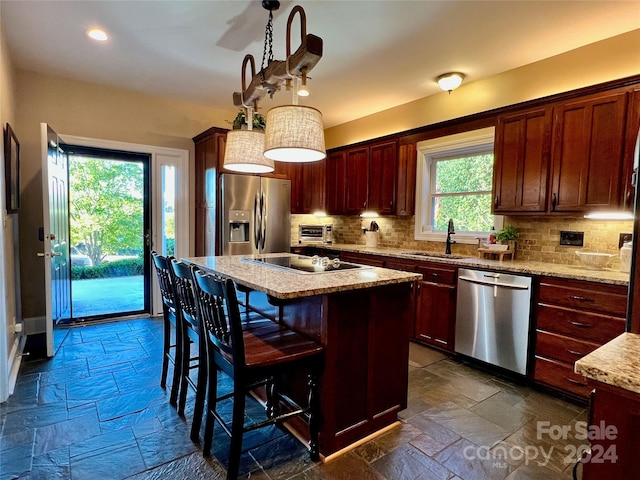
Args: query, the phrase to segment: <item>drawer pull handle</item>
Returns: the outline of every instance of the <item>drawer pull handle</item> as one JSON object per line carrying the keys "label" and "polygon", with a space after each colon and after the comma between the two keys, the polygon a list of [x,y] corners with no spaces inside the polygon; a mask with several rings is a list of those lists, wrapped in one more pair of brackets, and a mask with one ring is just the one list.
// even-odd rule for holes
{"label": "drawer pull handle", "polygon": [[580,356],[581,357],[586,355],[580,352],[568,349],[566,349],[566,353],[567,351],[568,353],[576,356]]}
{"label": "drawer pull handle", "polygon": [[437,273],[432,273],[430,274],[434,277],[439,277],[439,274]]}
{"label": "drawer pull handle", "polygon": [[568,377],[564,377],[564,379],[568,381],[568,382],[579,386],[586,387],[587,385],[586,383],[578,381]]}
{"label": "drawer pull handle", "polygon": [[582,328],[592,328],[592,325],[584,323],[572,321],[568,321],[569,324]]}
{"label": "drawer pull handle", "polygon": [[582,302],[594,302],[594,299],[585,297],[572,295],[572,296],[569,297],[573,300],[574,300]]}

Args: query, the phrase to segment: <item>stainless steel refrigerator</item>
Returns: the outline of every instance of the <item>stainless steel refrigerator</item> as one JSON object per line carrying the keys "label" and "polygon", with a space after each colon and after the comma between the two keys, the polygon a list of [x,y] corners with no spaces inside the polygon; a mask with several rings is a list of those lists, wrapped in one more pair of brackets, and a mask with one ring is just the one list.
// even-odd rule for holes
{"label": "stainless steel refrigerator", "polygon": [[221,197],[221,212],[219,228],[222,255],[251,254],[278,252],[289,252],[291,240],[290,207],[291,191],[290,180],[247,175],[223,174],[220,179]]}

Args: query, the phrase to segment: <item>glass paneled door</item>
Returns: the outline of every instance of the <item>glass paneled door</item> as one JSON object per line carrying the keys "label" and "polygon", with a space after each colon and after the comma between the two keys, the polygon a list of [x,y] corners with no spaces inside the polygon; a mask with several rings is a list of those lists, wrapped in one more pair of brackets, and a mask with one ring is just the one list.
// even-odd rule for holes
{"label": "glass paneled door", "polygon": [[149,246],[150,242],[149,183],[150,155],[87,147],[66,146],[69,162],[69,186],[72,292],[72,320],[77,321],[91,320],[119,316],[150,313]]}

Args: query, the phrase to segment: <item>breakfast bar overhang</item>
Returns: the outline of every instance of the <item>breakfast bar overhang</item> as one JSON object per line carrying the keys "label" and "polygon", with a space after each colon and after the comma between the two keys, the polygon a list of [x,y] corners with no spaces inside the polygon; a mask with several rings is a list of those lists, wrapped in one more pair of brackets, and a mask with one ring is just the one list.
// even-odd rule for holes
{"label": "breakfast bar overhang", "polygon": [[[395,423],[399,411],[406,408],[407,400],[409,336],[415,307],[414,296],[414,284],[422,275],[414,273],[371,267],[331,271],[320,268],[317,273],[302,273],[257,262],[246,256],[189,257],[182,260],[211,273],[232,279],[238,285],[264,293],[279,307],[281,322],[323,345],[325,350],[324,363],[320,379],[321,426],[319,440],[321,456],[325,458]],[[277,257],[307,260],[297,255],[280,253],[263,255],[259,258]],[[291,426],[301,438],[307,437],[306,429],[295,423]],[[293,385],[291,394],[295,396],[297,389]]]}

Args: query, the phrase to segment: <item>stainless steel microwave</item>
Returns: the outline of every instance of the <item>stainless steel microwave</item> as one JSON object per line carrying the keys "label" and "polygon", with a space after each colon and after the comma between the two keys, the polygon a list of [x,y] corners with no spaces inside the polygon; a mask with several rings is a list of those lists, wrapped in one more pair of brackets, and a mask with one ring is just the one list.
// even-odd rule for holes
{"label": "stainless steel microwave", "polygon": [[306,243],[323,243],[327,244],[332,243],[332,230],[333,226],[332,224],[316,225],[307,225],[301,224],[299,227],[298,242],[299,244]]}

